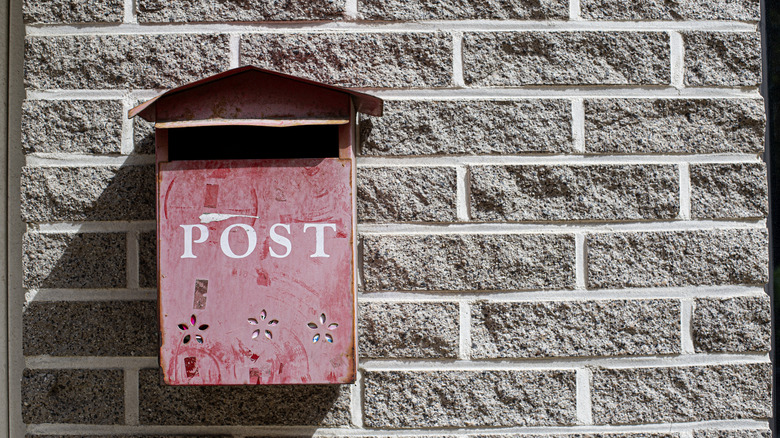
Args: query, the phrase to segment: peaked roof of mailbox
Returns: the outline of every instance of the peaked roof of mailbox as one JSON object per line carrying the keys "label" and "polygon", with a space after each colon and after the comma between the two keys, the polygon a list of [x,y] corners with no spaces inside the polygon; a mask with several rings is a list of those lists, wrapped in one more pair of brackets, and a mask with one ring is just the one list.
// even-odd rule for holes
{"label": "peaked roof of mailbox", "polygon": [[383,102],[380,98],[345,88],[326,84],[319,82],[253,66],[250,65],[236,68],[175,88],[168,90],[153,98],[131,109],[128,113],[128,119],[139,115],[143,118],[149,120],[149,117],[153,117],[155,104],[159,99],[187,90],[191,89],[249,71],[254,71],[276,76],[287,79],[344,93],[350,95],[353,99],[357,111],[363,113],[376,116],[381,116],[383,111]]}

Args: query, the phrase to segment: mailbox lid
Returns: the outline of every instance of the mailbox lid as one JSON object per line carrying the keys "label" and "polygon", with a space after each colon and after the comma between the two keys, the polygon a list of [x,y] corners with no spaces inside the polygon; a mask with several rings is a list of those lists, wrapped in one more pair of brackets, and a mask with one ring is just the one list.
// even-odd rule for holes
{"label": "mailbox lid", "polygon": [[356,365],[355,348],[354,242],[352,160],[327,158],[321,159],[202,161],[180,161],[160,164],[158,206],[159,301],[162,338],[160,361],[166,383],[196,385],[332,383],[353,383]]}

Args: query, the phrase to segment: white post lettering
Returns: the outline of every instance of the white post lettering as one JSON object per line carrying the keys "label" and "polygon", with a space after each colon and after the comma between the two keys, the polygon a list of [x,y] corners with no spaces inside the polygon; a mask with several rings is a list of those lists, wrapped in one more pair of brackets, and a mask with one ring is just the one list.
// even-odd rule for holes
{"label": "white post lettering", "polygon": [[274,249],[269,247],[271,257],[278,258],[284,258],[288,256],[291,251],[291,243],[289,239],[278,234],[275,229],[278,227],[283,227],[287,232],[289,236],[290,232],[290,226],[282,223],[278,223],[273,225],[270,229],[270,237],[274,242],[279,244],[286,248],[286,252],[282,255],[277,254]]}
{"label": "white post lettering", "polygon": [[[184,229],[184,254],[179,258],[196,258],[192,251],[192,247],[193,243],[201,243],[205,242],[209,234],[208,229],[206,226],[199,224],[193,225],[180,225],[180,227]],[[193,228],[197,228],[200,232],[200,236],[197,240],[193,241]]]}
{"label": "white post lettering", "polygon": [[307,229],[311,227],[315,228],[316,232],[315,236],[316,238],[316,246],[315,253],[309,256],[312,257],[331,257],[324,252],[324,228],[331,228],[335,233],[336,229],[336,224],[310,224],[306,223],[308,224],[304,224],[303,232],[305,233]]}
{"label": "white post lettering", "polygon": [[[257,237],[255,230],[247,224],[233,224],[226,228],[222,233],[220,240],[220,245],[223,253],[230,258],[244,258],[250,255],[256,247]],[[241,255],[236,255],[230,247],[229,238],[230,230],[238,226],[246,231],[248,239],[248,247],[245,253]]]}

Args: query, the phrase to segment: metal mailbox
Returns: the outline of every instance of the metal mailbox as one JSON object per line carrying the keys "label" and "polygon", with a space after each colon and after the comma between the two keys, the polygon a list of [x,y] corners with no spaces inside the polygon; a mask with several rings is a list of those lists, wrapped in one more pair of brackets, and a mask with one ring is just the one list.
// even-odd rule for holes
{"label": "metal mailbox", "polygon": [[238,68],[168,91],[128,112],[156,123],[158,285],[161,340],[160,361],[165,383],[176,385],[293,384],[351,383],[355,381],[356,359],[355,282],[355,111],[381,116],[382,100],[360,93],[250,66]]}

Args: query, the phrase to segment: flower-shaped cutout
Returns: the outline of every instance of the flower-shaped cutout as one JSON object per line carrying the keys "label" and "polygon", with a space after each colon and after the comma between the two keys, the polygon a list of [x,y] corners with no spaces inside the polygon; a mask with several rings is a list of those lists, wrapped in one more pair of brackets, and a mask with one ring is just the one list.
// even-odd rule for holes
{"label": "flower-shaped cutout", "polygon": [[[259,325],[267,319],[267,313],[265,309],[263,309],[260,314],[259,320],[254,318],[248,318],[248,323],[251,325]],[[267,322],[268,327],[264,331],[264,336],[270,340],[273,339],[273,334],[270,328],[277,325],[280,321],[273,319]],[[263,330],[264,329],[258,328],[252,332],[251,338],[254,339],[258,338]]]}
{"label": "flower-shaped cutout", "polygon": [[[317,343],[321,338],[320,330],[324,331],[327,330],[333,330],[338,327],[338,323],[331,323],[325,326],[326,320],[326,316],[323,312],[319,318],[319,326],[316,322],[311,322],[307,324],[310,329],[318,331],[314,335],[312,339],[313,343]],[[329,343],[333,343],[333,337],[331,333],[325,332],[324,335],[325,341]]]}
{"label": "flower-shaped cutout", "polygon": [[204,340],[202,335],[198,333],[191,335],[189,331],[192,327],[193,330],[203,331],[207,330],[209,326],[206,323],[196,327],[197,320],[194,314],[191,317],[188,325],[185,323],[179,324],[178,327],[182,332],[186,333],[183,339],[183,344],[188,344],[194,336],[195,341],[202,344]]}

